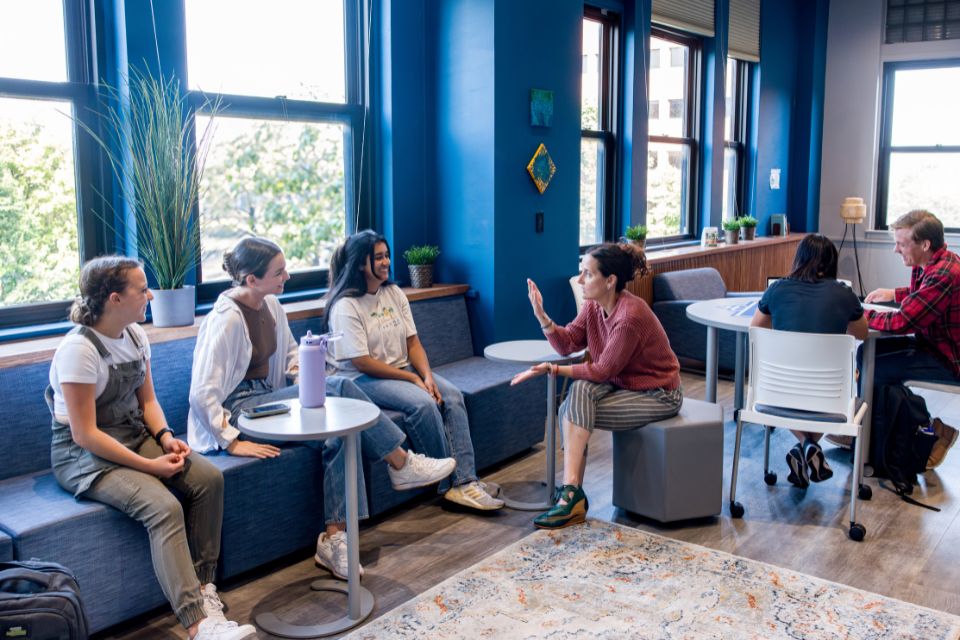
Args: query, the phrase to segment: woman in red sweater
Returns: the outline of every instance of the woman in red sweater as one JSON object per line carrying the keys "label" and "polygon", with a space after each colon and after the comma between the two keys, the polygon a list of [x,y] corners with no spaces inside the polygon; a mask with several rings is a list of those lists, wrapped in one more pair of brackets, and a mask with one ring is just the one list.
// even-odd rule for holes
{"label": "woman in red sweater", "polygon": [[553,349],[564,355],[588,347],[591,362],[566,366],[547,363],[535,365],[514,377],[512,384],[552,371],[575,379],[560,409],[564,433],[564,477],[557,505],[534,520],[536,527],[553,529],[583,522],[589,505],[582,488],[588,442],[594,428],[613,430],[633,429],[678,414],[682,403],[679,364],[661,325],[645,301],[623,289],[634,277],[647,271],[643,253],[627,245],[606,244],[584,255],[579,280],[585,302],[578,316],[567,326],[558,326],[545,313],[541,294],[533,281],[528,279],[528,294],[534,313]]}

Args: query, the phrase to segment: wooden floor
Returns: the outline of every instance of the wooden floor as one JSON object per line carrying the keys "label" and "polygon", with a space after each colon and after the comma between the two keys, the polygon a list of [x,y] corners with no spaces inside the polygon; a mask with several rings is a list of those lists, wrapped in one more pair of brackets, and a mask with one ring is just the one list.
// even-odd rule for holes
{"label": "wooden floor", "polygon": [[[781,429],[774,434],[770,455],[780,480],[773,488],[763,484],[761,428],[745,429],[738,498],[747,510],[742,520],[730,519],[726,506],[730,472],[724,476],[724,512],[718,517],[671,527],[632,517],[611,505],[611,434],[597,431],[592,439],[584,489],[591,500],[590,516],[717,549],[960,615],[960,495],[960,454],[955,451],[936,472],[927,472],[914,496],[943,509],[938,513],[906,504],[893,493],[880,488],[875,478],[867,480],[875,497],[861,504],[860,520],[867,528],[866,540],[859,544],[847,539],[850,453],[828,446],[824,448],[836,476],[803,492],[786,483],[785,453],[795,440]],[[426,499],[364,524],[361,529],[361,561],[367,572],[362,584],[376,595],[374,618],[532,532],[532,513],[505,510],[486,516],[449,509],[438,499]],[[328,575],[314,566],[311,549],[220,588],[232,620],[251,622],[257,613],[273,610],[292,623],[315,623],[336,619],[345,608],[345,596],[308,591],[311,580]],[[520,497],[540,490],[544,466],[543,447],[484,476]],[[100,635],[105,638],[186,638],[172,614],[162,610]],[[941,415],[949,424],[960,425],[960,397],[925,392],[932,416]],[[732,383],[721,381],[719,397],[726,414],[725,453],[728,470],[732,458],[735,427],[731,419]],[[703,398],[703,376],[684,374],[684,392],[692,398]]]}

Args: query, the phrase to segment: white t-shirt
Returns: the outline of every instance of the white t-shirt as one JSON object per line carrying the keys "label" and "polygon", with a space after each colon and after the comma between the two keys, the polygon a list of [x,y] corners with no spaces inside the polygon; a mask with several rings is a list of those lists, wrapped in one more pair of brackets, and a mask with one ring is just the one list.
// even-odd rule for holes
{"label": "white t-shirt", "polygon": [[328,363],[344,375],[355,377],[360,374],[350,359],[366,355],[395,367],[405,367],[410,364],[407,346],[407,338],[416,335],[417,331],[412,317],[408,300],[402,290],[397,285],[386,285],[379,288],[375,294],[366,294],[361,297],[342,297],[329,312],[329,326],[332,331],[344,332],[341,339],[330,343],[327,356]]}
{"label": "white t-shirt", "polygon": [[109,365],[140,360],[142,354],[148,361],[152,355],[146,333],[140,325],[132,324],[127,328],[131,329],[140,345],[139,349],[131,339],[126,328],[120,338],[112,338],[93,330],[109,353],[108,357],[102,358],[92,341],[78,333],[70,334],[63,339],[57,349],[53,358],[49,375],[50,384],[54,393],[54,411],[58,421],[65,423],[69,420],[60,385],[66,383],[95,384],[95,397],[99,397],[105,389],[109,375]]}

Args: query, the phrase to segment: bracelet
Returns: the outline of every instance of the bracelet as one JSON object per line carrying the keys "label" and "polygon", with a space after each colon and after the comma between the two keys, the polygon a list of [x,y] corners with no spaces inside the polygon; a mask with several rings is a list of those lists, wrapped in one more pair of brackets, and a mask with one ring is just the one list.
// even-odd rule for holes
{"label": "bracelet", "polygon": [[166,433],[170,433],[171,435],[175,435],[174,431],[171,428],[167,427],[159,431],[153,436],[158,445],[161,445],[162,438]]}
{"label": "bracelet", "polygon": [[543,325],[540,326],[542,331],[546,331],[547,330],[555,324],[552,320],[548,320],[547,324]]}

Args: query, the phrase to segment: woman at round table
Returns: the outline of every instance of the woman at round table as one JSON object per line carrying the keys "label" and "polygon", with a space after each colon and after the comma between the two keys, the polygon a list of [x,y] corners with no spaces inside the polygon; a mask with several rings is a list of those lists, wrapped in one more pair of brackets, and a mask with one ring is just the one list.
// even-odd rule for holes
{"label": "woman at round table", "polygon": [[565,326],[558,325],[546,314],[541,293],[534,282],[528,279],[528,296],[535,316],[552,347],[563,356],[587,347],[591,360],[583,364],[563,365],[540,363],[514,377],[513,384],[550,372],[574,379],[560,410],[565,443],[563,481],[556,506],[534,519],[534,525],[540,528],[554,529],[584,522],[589,504],[582,488],[588,442],[594,429],[627,430],[676,415],[683,404],[678,360],[671,349],[664,329],[645,301],[625,290],[626,284],[647,271],[643,252],[628,245],[606,244],[594,249],[584,256],[578,282],[582,288],[584,303],[577,317]]}
{"label": "woman at round table", "polygon": [[[868,328],[861,303],[851,288],[837,280],[838,252],[832,241],[820,234],[812,234],[805,237],[798,246],[790,273],[768,287],[759,301],[757,310],[751,320],[751,326],[809,333],[840,334],[848,333],[860,340],[867,338]],[[833,474],[819,443],[822,434],[792,431],[798,443],[787,452],[786,459],[789,469],[788,482],[800,488],[808,488],[810,481],[819,482],[829,479]]]}
{"label": "woman at round table", "polygon": [[[85,263],[80,275],[80,294],[71,308],[70,319],[77,325],[60,343],[53,357],[45,396],[53,416],[51,458],[54,475],[60,485],[78,497],[110,505],[144,525],[149,535],[152,564],[162,591],[191,640],[237,640],[257,635],[254,627],[227,621],[213,581],[220,549],[224,483],[221,472],[172,433],[155,394],[151,366],[151,351],[146,332],[141,326],[151,294],[140,262],[123,256],[103,256]],[[172,490],[183,496],[190,518],[184,519],[184,508]]]}
{"label": "woman at round table", "polygon": [[471,509],[486,511],[500,509],[504,501],[492,495],[491,487],[480,482],[476,474],[475,459],[464,398],[456,386],[433,372],[424,348],[419,339],[407,298],[401,289],[389,280],[390,250],[385,237],[371,230],[366,230],[351,236],[335,251],[330,263],[330,280],[332,284],[326,296],[326,320],[330,329],[343,334],[342,340],[332,343],[327,355],[329,364],[340,374],[351,378],[379,406],[405,414],[405,425],[415,447],[436,455],[452,455],[457,464],[451,478],[441,483],[440,490],[446,500]]}
{"label": "woman at round table", "polygon": [[[205,453],[222,449],[231,455],[267,458],[280,456],[280,449],[272,443],[246,439],[235,426],[244,408],[298,397],[299,351],[278,296],[289,278],[284,255],[279,246],[265,238],[247,237],[224,255],[224,267],[235,285],[219,296],[211,312],[205,317],[196,342],[189,399],[188,440],[195,451]],[[304,443],[320,450],[324,464],[323,485],[325,529],[318,537],[315,561],[342,580],[347,578],[346,508],[344,487],[345,451],[340,438]],[[361,432],[361,448],[365,455],[388,463],[388,474],[394,489],[403,490],[434,484],[451,474],[455,460],[430,458],[401,449],[405,434],[381,412],[377,423]],[[370,401],[349,379],[332,377],[327,379],[328,394]],[[368,518],[365,490],[359,490],[359,518]],[[364,486],[362,465],[358,462],[358,487]]]}

